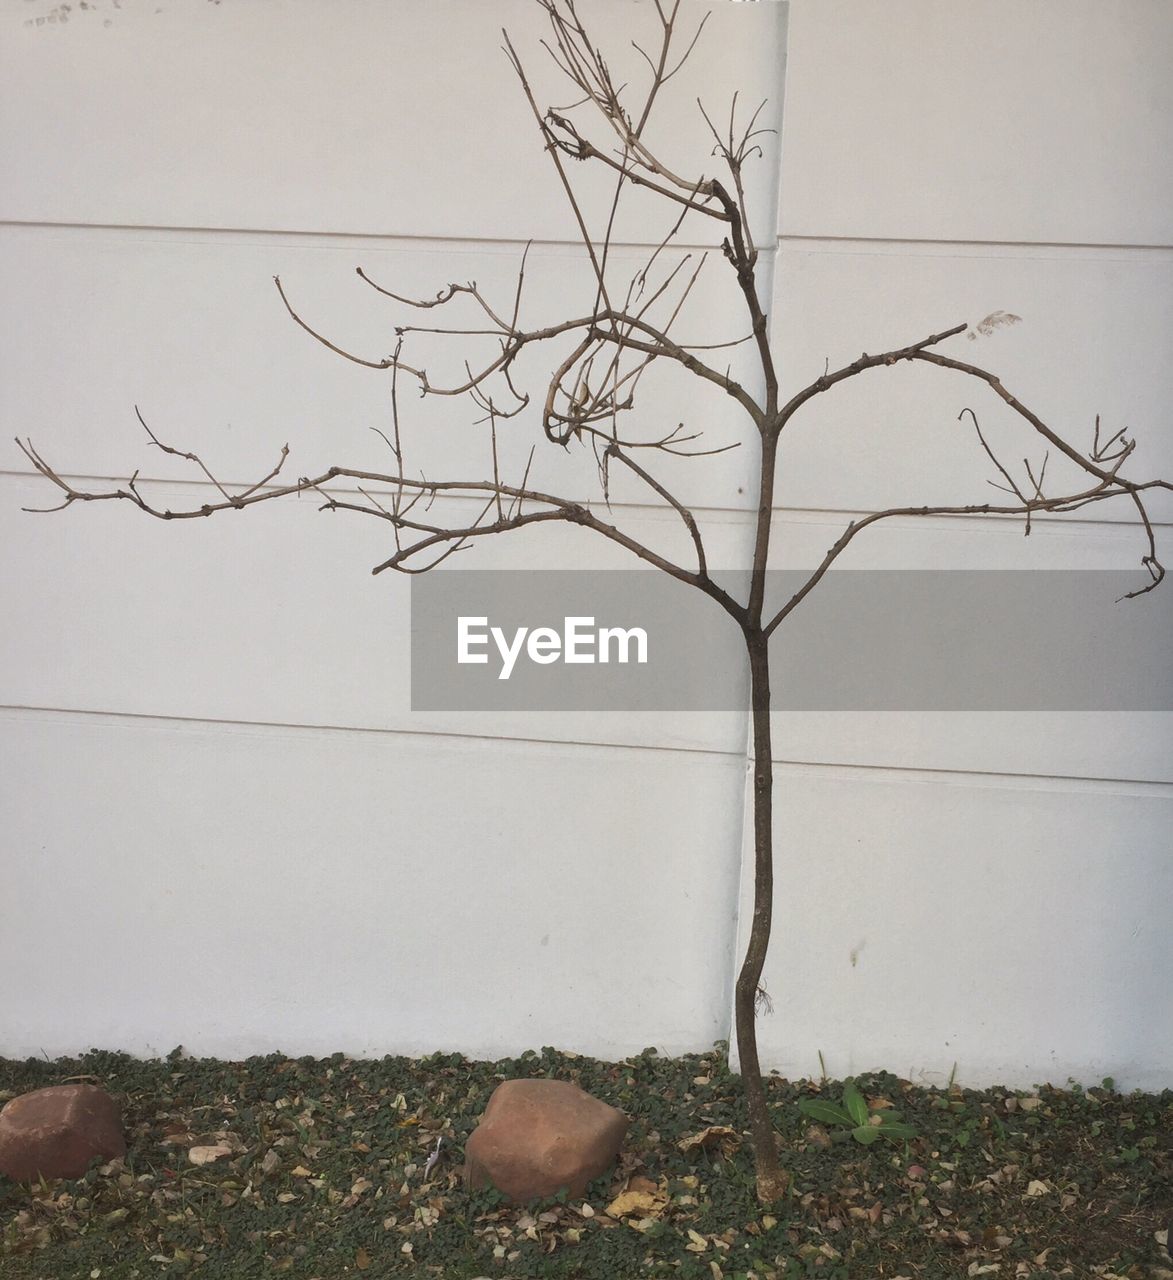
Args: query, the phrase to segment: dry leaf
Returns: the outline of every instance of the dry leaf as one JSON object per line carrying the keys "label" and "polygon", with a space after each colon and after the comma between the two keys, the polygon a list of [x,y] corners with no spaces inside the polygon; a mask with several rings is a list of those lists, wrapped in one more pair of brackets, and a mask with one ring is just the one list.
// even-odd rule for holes
{"label": "dry leaf", "polygon": [[708,1246],[708,1241],[693,1229],[688,1228],[689,1243],[685,1246],[688,1251],[696,1253],[707,1251]]}
{"label": "dry leaf", "polygon": [[727,1158],[736,1150],[740,1143],[740,1138],[735,1129],[725,1126],[711,1126],[699,1132],[685,1137],[677,1143],[678,1149],[686,1154],[696,1150],[718,1149],[723,1158]]}
{"label": "dry leaf", "polygon": [[829,1149],[832,1144],[832,1139],[828,1131],[821,1125],[813,1123],[807,1127],[804,1136],[805,1142],[822,1149]]}
{"label": "dry leaf", "polygon": [[1045,1182],[1038,1180],[1031,1180],[1028,1185],[1025,1195],[1027,1197],[1036,1197],[1048,1194],[1050,1189]]}
{"label": "dry leaf", "polygon": [[606,1208],[606,1213],[612,1218],[654,1218],[663,1212],[668,1203],[667,1194],[658,1190],[653,1192],[629,1189],[619,1194]]}
{"label": "dry leaf", "polygon": [[188,1149],[188,1160],[195,1165],[206,1165],[233,1154],[231,1146],[223,1144],[202,1146],[193,1146]]}
{"label": "dry leaf", "polygon": [[360,1270],[365,1270],[369,1268],[372,1260],[369,1254],[365,1248],[360,1247],[356,1253],[355,1262],[356,1269]]}
{"label": "dry leaf", "polygon": [[654,1194],[660,1189],[658,1184],[652,1179],[642,1175],[633,1175],[627,1182],[624,1189],[628,1191],[641,1191]]}

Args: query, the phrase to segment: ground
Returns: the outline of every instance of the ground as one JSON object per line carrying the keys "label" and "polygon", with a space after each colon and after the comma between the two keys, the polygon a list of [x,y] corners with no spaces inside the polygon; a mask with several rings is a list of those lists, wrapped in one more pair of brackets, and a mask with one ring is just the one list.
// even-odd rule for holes
{"label": "ground", "polygon": [[[617,1065],[548,1050],[490,1064],[441,1053],[422,1060],[289,1059],[273,1056],[234,1063],[182,1057],[144,1062],[99,1050],[71,1061],[0,1061],[0,1103],[15,1093],[80,1077],[106,1087],[124,1101],[129,1143],[127,1159],[92,1170],[81,1180],[31,1188],[0,1180],[0,1275],[6,1280],[131,1280],[189,1274],[203,1278],[330,1280],[340,1276],[600,1280],[671,1276],[684,1280],[988,1276],[1173,1278],[1163,1234],[1173,1213],[1173,1093],[1120,1095],[1111,1088],[928,1090],[883,1073],[860,1078],[860,1090],[874,1114],[894,1108],[918,1136],[860,1145],[846,1129],[816,1125],[796,1105],[800,1098],[842,1099],[839,1083],[770,1081],[770,1097],[792,1186],[788,1198],[767,1210],[756,1204],[740,1089],[718,1049],[708,1055],[666,1060],[649,1051]],[[470,1196],[459,1185],[460,1150],[496,1084],[506,1077],[573,1079],[633,1118],[621,1167],[591,1187],[587,1199],[509,1208],[490,1191]],[[441,1135],[441,1158],[425,1180],[426,1161]]]}

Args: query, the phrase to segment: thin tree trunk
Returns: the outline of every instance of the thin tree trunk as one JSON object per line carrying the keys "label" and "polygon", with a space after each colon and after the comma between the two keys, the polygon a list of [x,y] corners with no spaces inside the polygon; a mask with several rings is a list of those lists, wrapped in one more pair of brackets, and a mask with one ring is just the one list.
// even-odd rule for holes
{"label": "thin tree trunk", "polygon": [[768,1111],[758,1052],[755,1021],[757,996],[771,931],[773,894],[772,801],[772,757],[768,639],[759,632],[746,634],[751,674],[751,699],[754,751],[753,797],[754,833],[754,901],[749,943],[735,987],[735,1023],[740,1066],[748,1108],[755,1163],[758,1199],[763,1203],[775,1202],[784,1194],[789,1179],[780,1167],[774,1128]]}

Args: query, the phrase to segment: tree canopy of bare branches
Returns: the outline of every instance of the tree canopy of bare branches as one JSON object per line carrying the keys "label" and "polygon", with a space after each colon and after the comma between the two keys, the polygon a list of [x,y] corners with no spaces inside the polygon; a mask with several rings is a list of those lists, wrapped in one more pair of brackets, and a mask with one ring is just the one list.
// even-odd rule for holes
{"label": "tree canopy of bare branches", "polygon": [[[358,279],[405,313],[390,354],[355,351],[338,344],[301,311],[283,280],[274,285],[291,319],[317,343],[344,360],[385,374],[390,382],[389,467],[380,471],[331,464],[316,475],[285,478],[286,445],[266,474],[245,487],[223,484],[199,455],[164,442],[140,414],[149,446],[188,461],[214,489],[215,499],[187,509],[159,506],[134,473],[126,483],[109,489],[79,488],[28,439],[17,441],[29,462],[61,495],[53,510],[96,501],[125,502],[161,520],[198,519],[310,492],[325,510],[358,514],[387,525],[389,550],[372,572],[426,573],[477,540],[545,522],[565,522],[607,539],[647,564],[707,594],[739,624],[749,659],[753,731],[755,876],[752,930],[735,992],[736,1027],[761,1199],[774,1202],[785,1189],[758,1058],[755,1023],[774,901],[769,639],[865,529],[893,518],[1000,515],[1032,520],[1121,497],[1137,514],[1148,580],[1130,596],[1156,588],[1164,575],[1145,498],[1171,482],[1126,475],[1136,441],[1096,425],[1083,446],[1070,442],[985,368],[942,351],[947,341],[972,329],[959,322],[894,349],[861,356],[784,396],[773,356],[746,196],[746,169],[760,153],[761,110],[734,99],[719,117],[698,101],[695,119],[712,141],[712,172],[682,172],[650,142],[648,125],[664,93],[702,38],[704,23],[683,31],[680,0],[654,0],[654,42],[635,45],[644,72],[639,82],[616,84],[602,48],[572,0],[534,0],[545,28],[542,44],[574,98],[571,106],[542,108],[517,47],[505,32],[504,49],[566,200],[589,264],[591,294],[575,315],[535,328],[525,323],[527,246],[510,296],[489,299],[474,282],[450,282],[429,298],[411,298],[358,268]],[[790,598],[770,612],[765,597],[780,449],[787,429],[809,403],[847,382],[896,365],[931,365],[1010,408],[1038,452],[1017,465],[994,450],[973,407],[960,411],[991,471],[998,498],[981,504],[899,506],[873,512],[850,523]],[[702,459],[736,445],[711,444],[683,425],[646,429],[657,414],[637,413],[646,373],[655,364],[714,388],[748,419],[757,454],[753,553],[747,593],[738,599],[714,579],[699,520],[658,473],[664,457]],[[470,402],[475,423],[487,424],[487,456],[462,476],[429,476],[412,469],[402,405],[410,387],[423,396]],[[688,558],[672,558],[623,529],[608,504],[610,480],[618,467],[678,518],[692,550]],[[679,332],[681,316],[703,270],[723,265],[735,282],[744,323],[726,342],[697,344]],[[617,212],[626,191],[637,188],[655,197],[666,213],[661,238],[637,271],[624,275],[613,251]],[[531,464],[538,447],[585,451],[598,475],[600,501],[588,503],[531,484]],[[436,335],[473,340],[487,351],[452,380],[433,379],[417,350]],[[592,227],[575,184],[575,169],[584,165],[608,174],[611,194],[605,224]],[[507,475],[499,443],[502,424],[517,417],[534,424],[535,443],[520,474]],[[547,347],[558,353],[543,387],[519,386],[518,363],[523,353]],[[712,235],[717,265],[674,248],[686,219]],[[735,347],[753,353],[754,385],[733,377],[721,357]],[[1075,465],[1082,482],[1053,487],[1047,467],[1053,453]],[[449,521],[434,514],[436,498],[472,498],[476,507]],[[476,311],[476,327],[443,322],[457,302]]]}

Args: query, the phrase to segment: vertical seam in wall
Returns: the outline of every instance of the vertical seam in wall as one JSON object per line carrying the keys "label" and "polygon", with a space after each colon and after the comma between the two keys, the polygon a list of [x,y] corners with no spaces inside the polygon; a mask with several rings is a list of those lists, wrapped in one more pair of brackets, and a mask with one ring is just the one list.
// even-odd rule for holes
{"label": "vertical seam in wall", "polygon": [[[723,1021],[724,1037],[730,1048],[730,1061],[735,1059],[735,986],[740,952],[742,911],[747,873],[747,835],[752,819],[752,787],[749,780],[753,757],[752,723],[747,711],[743,777],[740,804],[740,824],[736,841],[737,870],[732,879],[732,902],[726,916],[730,933],[727,949],[728,959],[724,982],[725,1003]],[[778,113],[778,129],[772,154],[775,170],[773,176],[773,199],[768,227],[771,243],[777,247],[780,228],[782,168],[782,148],[785,118],[790,5],[789,0],[775,0],[779,13],[778,51],[779,55],[778,80],[781,103]],[[774,288],[779,252],[769,254],[769,278],[764,300],[771,351],[777,367],[777,354],[773,345]],[[761,233],[755,239],[761,242]]]}

